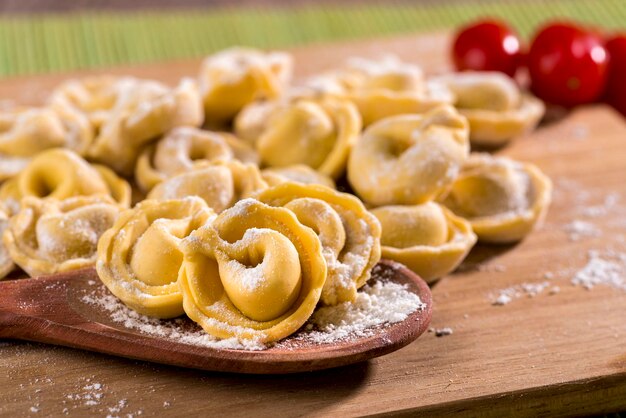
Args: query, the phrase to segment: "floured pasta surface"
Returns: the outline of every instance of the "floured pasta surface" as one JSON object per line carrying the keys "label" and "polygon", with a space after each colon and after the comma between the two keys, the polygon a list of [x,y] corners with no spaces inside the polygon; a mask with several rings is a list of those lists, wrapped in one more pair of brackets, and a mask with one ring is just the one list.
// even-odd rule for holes
{"label": "floured pasta surface", "polygon": [[112,226],[120,211],[119,205],[106,195],[70,197],[62,200],[27,197],[22,200],[19,212],[10,219],[3,235],[3,242],[13,261],[31,276],[36,276],[68,271],[95,265],[97,243],[102,234]]}
{"label": "floured pasta surface", "polygon": [[211,223],[197,230],[182,246],[185,256],[180,275],[180,283],[185,311],[190,318],[197,322],[209,333],[221,338],[236,337],[264,342],[277,341],[293,333],[303,325],[313,312],[320,298],[326,278],[326,266],[320,242],[314,231],[300,223],[292,212],[284,208],[272,207],[251,199],[245,199],[221,214]]}
{"label": "floured pasta surface", "polygon": [[[0,241],[0,280],[4,279],[6,276],[14,270],[15,265],[10,255],[8,250],[3,241]],[[3,235],[8,226],[9,216],[6,209],[0,204],[0,236],[4,236]]]}
{"label": "floured pasta surface", "polygon": [[515,242],[527,235],[545,216],[551,201],[552,184],[548,177],[532,164],[524,164],[502,157],[493,157],[488,154],[473,154],[467,162],[443,203],[457,214],[469,220],[480,241],[500,243]]}
{"label": "floured pasta surface", "polygon": [[335,183],[332,178],[315,170],[308,166],[301,164],[297,164],[283,167],[267,168],[262,170],[261,174],[266,183],[270,186],[274,186],[282,183],[293,182],[305,184],[320,184],[332,188],[336,187]]}
{"label": "floured pasta surface", "polygon": [[[305,97],[296,97],[271,103],[253,103],[243,110],[235,124],[236,130],[241,131],[240,136],[244,136],[255,145],[263,165],[270,167],[286,167],[299,164],[306,165],[329,177],[336,178],[343,174],[350,151],[357,140],[361,127],[361,119],[355,105],[345,99]],[[255,113],[263,113],[262,117],[256,116]]]}
{"label": "floured pasta surface", "polygon": [[87,153],[90,158],[107,165],[123,175],[131,175],[137,158],[143,146],[173,128],[180,126],[199,126],[204,120],[197,83],[190,79],[183,79],[177,87],[170,88],[159,82],[125,77],[98,77],[71,81],[54,90],[51,99],[52,106],[70,106],[87,114],[97,134]]}
{"label": "floured pasta surface", "polygon": [[134,77],[100,76],[68,81],[55,88],[44,107],[4,107],[0,112],[0,233],[0,279],[19,267],[32,277],[94,265],[104,285],[129,308],[156,319],[188,315],[215,339],[239,339],[241,347],[259,346],[286,338],[308,322],[314,312],[360,306],[373,268],[382,257],[401,262],[429,282],[453,272],[478,240],[489,243],[512,242],[525,237],[545,216],[551,197],[551,182],[537,167],[503,158],[470,153],[470,144],[500,145],[536,126],[544,105],[502,74],[466,73],[430,77],[417,66],[394,57],[348,59],[344,65],[291,85],[293,60],[289,54],[234,47],[205,58],[196,79],[185,78],[173,86]]}
{"label": "floured pasta surface", "polygon": [[207,57],[202,64],[199,77],[200,87],[207,123],[211,125],[219,125],[232,120],[245,105],[259,99],[273,99],[280,96],[291,80],[293,68],[293,63],[290,55],[280,52],[268,52],[247,48],[232,48]]}
{"label": "floured pasta surface", "polygon": [[344,97],[355,103],[362,117],[363,125],[367,126],[379,120],[396,115],[422,113],[439,106],[452,103],[455,97],[444,85],[426,80],[420,67],[400,60],[396,56],[388,55],[375,60],[360,58],[353,58],[347,61],[346,65],[341,69],[314,77],[308,80],[304,87],[317,92],[337,97]]}
{"label": "floured pasta surface", "polygon": [[214,214],[201,198],[189,197],[184,199],[163,201],[145,200],[134,207],[121,213],[114,225],[104,235],[98,244],[98,252],[97,271],[100,278],[110,291],[128,306],[143,314],[161,318],[170,318],[183,315],[182,298],[178,284],[178,273],[183,260],[181,241],[195,230],[205,224]]}
{"label": "floured pasta surface", "polygon": [[443,84],[455,95],[455,105],[461,114],[467,117],[470,127],[470,138],[473,144],[487,146],[501,146],[515,137],[523,134],[535,128],[545,111],[544,103],[529,93],[522,93],[514,80],[504,74],[495,72],[460,72],[437,77],[436,82]]}
{"label": "floured pasta surface", "polygon": [[0,111],[0,182],[17,174],[26,167],[32,158],[42,151],[52,148],[63,147],[71,149],[80,154],[85,153],[93,138],[93,132],[86,116],[65,107],[60,107],[56,109],[28,107],[24,108],[14,108]]}
{"label": "floured pasta surface", "polygon": [[469,152],[468,134],[469,130],[466,119],[457,113],[452,107],[444,106],[433,110],[423,115],[401,115],[384,119],[366,129],[350,156],[348,164],[348,179],[358,196],[371,205],[408,204],[416,204],[431,200],[446,191],[456,177]]}
{"label": "floured pasta surface", "polygon": [[469,222],[455,215],[449,210],[434,202],[428,202],[420,205],[406,206],[384,206],[371,210],[381,224],[383,233],[381,237],[382,249],[382,256],[404,264],[428,282],[435,280],[453,271],[460,264],[476,242],[476,237]]}
{"label": "floured pasta surface", "polygon": [[74,152],[67,149],[56,148],[39,153],[19,174],[4,182],[0,188],[0,198],[10,213],[18,212],[20,205],[20,200],[24,197],[31,196],[41,198],[48,198],[63,199],[74,196],[104,195],[112,197],[121,207],[129,207],[131,199],[131,191],[130,186],[125,180],[118,177],[112,170],[105,166],[91,165]]}
{"label": "floured pasta surface", "polygon": [[192,195],[200,197],[206,202],[211,209],[218,213],[234,205],[237,201],[251,196],[260,190],[267,188],[267,184],[263,179],[257,166],[250,164],[243,164],[236,161],[231,161],[226,163],[211,165],[193,170],[173,177],[159,184],[148,194],[148,198],[159,200],[177,199]]}
{"label": "floured pasta surface", "polygon": [[263,191],[258,194],[257,199],[274,206],[282,206],[292,211],[301,223],[313,229],[318,235],[326,261],[328,273],[322,294],[322,302],[328,305],[354,300],[358,288],[362,287],[369,278],[371,270],[380,258],[380,242],[381,228],[375,217],[365,209],[363,203],[353,196],[345,193],[341,193],[320,185],[306,185],[294,183],[286,183]]}
{"label": "floured pasta surface", "polygon": [[255,150],[246,143],[240,140],[233,135],[225,132],[213,132],[187,127],[182,127],[171,130],[154,145],[146,148],[139,158],[135,170],[135,177],[138,184],[144,191],[148,191],[161,182],[178,174],[216,163],[234,160],[258,165],[258,156]]}

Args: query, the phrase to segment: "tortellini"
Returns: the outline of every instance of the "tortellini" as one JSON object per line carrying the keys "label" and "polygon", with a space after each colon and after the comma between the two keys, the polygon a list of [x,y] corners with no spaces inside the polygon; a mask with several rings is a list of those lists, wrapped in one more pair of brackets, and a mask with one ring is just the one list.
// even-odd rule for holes
{"label": "tortellini", "polygon": [[453,92],[456,97],[455,106],[468,120],[470,125],[470,139],[473,144],[488,146],[501,146],[513,138],[535,128],[545,112],[545,107],[542,101],[536,98],[529,93],[522,93],[514,80],[504,74],[497,72],[459,72],[438,77],[436,81],[443,84]]}
{"label": "tortellini", "polygon": [[178,275],[183,259],[183,254],[180,247],[182,240],[215,216],[202,200],[196,197],[189,197],[184,199],[163,201],[144,200],[131,209],[124,210],[110,230],[104,233],[98,244],[96,269],[100,278],[110,291],[129,307],[143,314],[160,318],[172,318],[183,314],[182,297],[178,283]]}
{"label": "tortellini", "polygon": [[383,118],[403,114],[423,113],[438,106],[453,103],[454,97],[444,85],[424,80],[422,70],[417,66],[403,62],[394,56],[386,56],[377,60],[371,60],[360,58],[351,58],[343,69],[314,78],[308,81],[307,86],[315,91],[335,96],[345,97],[355,103],[362,117],[363,125],[367,126]]}
{"label": "tortellini", "polygon": [[120,211],[119,206],[107,195],[99,196],[78,196],[61,200],[26,197],[22,200],[20,211],[9,220],[8,226],[3,235],[3,241],[13,261],[31,276],[36,276],[68,271],[95,265],[98,240],[103,233],[112,226]]}
{"label": "tortellini", "polygon": [[[243,110],[235,125],[237,132],[242,131],[241,135],[255,144],[263,165],[271,167],[284,167],[299,164],[307,165],[332,178],[337,178],[343,174],[350,150],[357,140],[361,129],[361,119],[355,106],[347,100],[328,97],[317,98],[311,97],[294,97],[274,102],[269,112],[265,103],[253,103]],[[257,112],[267,112],[260,125],[253,125],[259,122],[256,116],[249,116]],[[252,136],[256,133],[257,137]]]}
{"label": "tortellini", "polygon": [[451,272],[459,265],[475,244],[477,239],[468,221],[454,215],[451,211],[433,202],[428,202],[420,205],[406,206],[382,206],[371,211],[378,218],[382,227],[382,257],[403,263],[426,281],[430,282]]}
{"label": "tortellini", "polygon": [[422,115],[400,115],[384,119],[367,128],[351,153],[348,164],[348,179],[352,187],[364,201],[374,206],[400,204],[419,204],[433,199],[446,191],[455,179],[469,151],[468,137],[469,133],[467,120],[449,106],[442,106]]}
{"label": "tortellini", "polygon": [[295,332],[307,321],[318,303],[326,277],[326,267],[320,242],[314,231],[298,222],[296,216],[288,209],[269,206],[252,199],[245,199],[221,214],[211,223],[204,225],[184,240],[182,247],[185,255],[179,278],[185,312],[193,320],[201,325],[206,332],[218,338],[228,338],[233,337],[266,343],[279,340]]}
{"label": "tortellini", "polygon": [[217,162],[229,161],[234,159],[247,163],[258,164],[258,157],[255,151],[247,144],[229,133],[211,132],[189,127],[180,127],[171,131],[158,141],[157,145],[148,147],[141,155],[137,163],[135,175],[138,184],[145,191],[149,191],[157,184],[175,175]]}
{"label": "tortellini", "polygon": [[63,199],[74,196],[105,195],[112,197],[120,206],[129,207],[131,199],[131,190],[129,184],[105,166],[96,165],[92,166],[75,153],[67,149],[56,148],[39,153],[20,174],[5,182],[0,188],[0,199],[7,207],[10,213],[18,212],[21,198],[28,196],[32,196],[40,198],[50,198]]}
{"label": "tortellini", "polygon": [[331,305],[354,300],[358,288],[362,287],[369,278],[371,269],[380,260],[380,241],[381,231],[380,224],[356,197],[345,193],[341,193],[324,186],[293,183],[285,183],[260,192],[257,197],[261,201],[274,206],[281,206],[293,211],[301,223],[313,229],[318,235],[321,242],[328,269],[328,273],[321,300],[324,304]]}
{"label": "tortellini", "polygon": [[81,154],[85,153],[93,137],[93,132],[87,118],[83,115],[68,108],[60,108],[56,111],[50,108],[16,108],[0,112],[0,182],[17,174],[24,169],[33,157],[40,152],[50,148],[63,147],[69,148]]}
{"label": "tortellini", "polygon": [[72,107],[87,114],[97,134],[88,152],[88,157],[105,164],[127,177],[133,173],[136,160],[143,146],[173,128],[180,126],[200,126],[204,120],[199,92],[196,83],[189,79],[183,79],[179,85],[173,89],[155,81],[130,78],[96,77],[67,82],[56,89],[51,98],[52,107],[58,104]]}
{"label": "tortellini", "polygon": [[320,173],[308,166],[300,164],[290,166],[270,168],[263,169],[261,172],[263,178],[269,186],[273,186],[288,182],[295,182],[305,184],[319,184],[335,189],[335,183],[332,178]]}
{"label": "tortellini", "polygon": [[260,99],[275,99],[281,95],[291,80],[293,69],[293,64],[291,56],[282,52],[263,52],[258,50],[246,48],[231,48],[210,56],[203,61],[200,73],[199,80],[202,98],[205,112],[206,122],[211,125],[219,125],[229,121],[247,104]]}
{"label": "tortellini", "polygon": [[503,157],[493,157],[488,154],[473,154],[466,163],[443,203],[458,215],[469,220],[474,231],[478,236],[479,241],[493,243],[508,243],[518,241],[528,234],[538,222],[544,218],[550,203],[552,187],[551,182],[537,167],[531,164],[522,164]]}
{"label": "tortellini", "polygon": [[204,200],[212,210],[218,213],[234,205],[237,201],[251,196],[258,191],[267,188],[267,184],[263,179],[258,168],[252,164],[243,164],[237,161],[231,161],[226,163],[213,165],[193,170],[173,177],[159,184],[148,194],[148,198],[159,200],[177,199],[193,195],[198,196]]}
{"label": "tortellini", "polygon": [[[0,241],[0,281],[13,271],[15,266],[13,261],[10,256],[9,252],[4,243]],[[6,210],[3,205],[0,204],[0,235],[1,237],[8,226],[9,217]]]}

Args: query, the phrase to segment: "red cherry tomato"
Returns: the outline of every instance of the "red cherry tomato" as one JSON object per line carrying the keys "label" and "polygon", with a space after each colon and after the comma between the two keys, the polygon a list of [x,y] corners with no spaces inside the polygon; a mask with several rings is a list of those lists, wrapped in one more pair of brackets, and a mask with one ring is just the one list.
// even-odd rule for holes
{"label": "red cherry tomato", "polygon": [[513,77],[518,67],[520,51],[520,43],[519,39],[512,29],[502,22],[495,20],[482,20],[461,28],[456,34],[453,49],[453,60],[457,70],[500,71]]}
{"label": "red cherry tomato", "polygon": [[610,56],[607,82],[604,97],[605,101],[613,106],[626,117],[626,34],[621,34],[610,39],[604,44]]}
{"label": "red cherry tomato", "polygon": [[527,64],[531,81],[531,89],[538,96],[548,102],[569,107],[597,100],[603,92],[607,77],[608,65],[608,54],[600,38],[595,34],[573,25],[565,23],[554,23],[544,27],[536,35],[532,43],[527,59]]}

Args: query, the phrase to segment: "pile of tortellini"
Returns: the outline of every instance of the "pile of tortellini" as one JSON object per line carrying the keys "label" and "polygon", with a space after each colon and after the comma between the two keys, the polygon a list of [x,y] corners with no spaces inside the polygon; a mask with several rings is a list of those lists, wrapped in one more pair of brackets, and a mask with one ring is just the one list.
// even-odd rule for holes
{"label": "pile of tortellini", "polygon": [[196,79],[188,78],[173,87],[155,81],[126,77],[97,77],[69,81],[55,88],[43,108],[11,107],[0,111],[0,222],[3,233],[0,274],[3,278],[18,266],[32,277],[94,266],[103,283],[126,305],[145,315],[167,319],[185,314],[214,336],[272,342],[296,332],[308,319],[318,304],[330,306],[353,301],[381,256],[403,263],[429,282],[455,270],[477,241],[503,243],[521,240],[545,214],[551,199],[551,182],[537,167],[486,154],[470,153],[470,145],[500,145],[535,127],[544,112],[543,103],[520,90],[512,79],[497,73],[454,73],[426,79],[419,67],[388,56],[379,60],[352,59],[342,68],[293,83],[291,55],[236,47],[206,58]]}

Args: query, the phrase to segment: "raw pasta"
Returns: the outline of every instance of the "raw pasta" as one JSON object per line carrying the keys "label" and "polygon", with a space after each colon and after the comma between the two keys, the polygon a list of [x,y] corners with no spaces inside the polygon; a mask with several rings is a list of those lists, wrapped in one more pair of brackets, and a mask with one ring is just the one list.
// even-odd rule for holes
{"label": "raw pasta", "polygon": [[84,115],[67,108],[60,108],[56,110],[49,108],[14,108],[9,110],[0,111],[0,181],[7,179],[17,174],[26,167],[33,157],[39,153],[50,148],[65,147],[73,150],[80,154],[85,153],[93,138],[93,133],[88,120]]}
{"label": "raw pasta", "polygon": [[293,65],[291,56],[281,52],[270,52],[266,53],[258,50],[246,48],[232,48],[220,52],[205,59],[200,70],[199,82],[206,118],[206,122],[210,125],[219,125],[229,121],[247,104],[259,99],[273,99],[279,97],[285,89],[292,77]]}
{"label": "raw pasta", "polygon": [[358,288],[362,287],[369,278],[371,269],[380,260],[380,241],[381,231],[380,224],[356,197],[319,185],[306,185],[295,183],[285,183],[258,193],[257,199],[274,206],[280,206],[290,209],[297,216],[299,221],[314,230],[319,235],[328,269],[328,275],[322,294],[322,302],[331,305],[354,300]]}
{"label": "raw pasta", "polygon": [[543,103],[529,93],[522,93],[514,80],[504,74],[496,72],[460,72],[437,77],[436,81],[443,84],[455,94],[456,98],[455,105],[461,114],[467,117],[470,127],[470,139],[473,144],[485,146],[501,146],[516,137],[535,128],[545,111],[545,107]]}
{"label": "raw pasta", "polygon": [[[273,103],[269,113],[265,103],[253,103],[242,111],[242,115],[235,124],[236,128],[242,131],[241,135],[254,144],[260,156],[262,164],[269,167],[284,167],[299,164],[307,165],[328,176],[336,178],[343,174],[348,156],[358,137],[361,127],[361,119],[355,106],[347,100],[330,98],[295,97]],[[249,116],[256,112],[267,112],[260,126],[246,126],[247,123],[257,123],[256,116]],[[258,136],[253,138],[255,131]]]}
{"label": "raw pasta", "polygon": [[231,161],[226,163],[212,165],[177,175],[159,184],[148,194],[148,198],[159,200],[178,199],[187,196],[200,196],[217,214],[232,206],[238,201],[252,195],[256,192],[267,187],[257,166],[250,164],[243,164],[237,161]]}
{"label": "raw pasta", "polygon": [[[0,242],[0,280],[4,279],[7,275],[13,271],[15,266],[6,247],[3,242]],[[3,205],[0,204],[0,235],[1,237],[8,226],[9,217],[6,210]]]}
{"label": "raw pasta", "polygon": [[225,162],[235,159],[245,163],[258,164],[258,155],[248,144],[238,139],[232,134],[220,132],[213,132],[187,127],[180,127],[169,132],[153,146],[149,146],[140,156],[136,166],[135,175],[138,185],[145,191],[149,191],[157,184],[175,175],[218,162]]}
{"label": "raw pasta", "polygon": [[30,196],[41,198],[48,198],[63,199],[74,196],[105,195],[112,197],[121,207],[129,207],[131,199],[131,190],[129,184],[105,166],[91,165],[74,152],[67,149],[58,148],[41,152],[16,176],[5,182],[0,188],[0,200],[7,208],[10,214],[17,212],[20,206],[20,201],[23,197]]}
{"label": "raw pasta", "polygon": [[136,160],[143,146],[151,142],[171,129],[180,126],[200,126],[203,121],[203,116],[198,88],[196,83],[190,79],[183,79],[177,87],[172,89],[158,82],[127,77],[120,78],[110,77],[97,77],[80,80],[72,80],[58,87],[53,93],[50,101],[52,106],[69,106],[87,114],[97,134],[93,143],[88,152],[88,157],[107,165],[123,175],[132,175]]}
{"label": "raw pasta", "polygon": [[364,201],[374,206],[398,204],[418,204],[428,201],[445,192],[455,179],[469,151],[468,135],[469,131],[466,119],[449,106],[442,106],[422,115],[402,115],[384,119],[366,129],[350,156],[348,164],[348,180],[355,191]]}
{"label": "raw pasta", "polygon": [[319,184],[335,189],[335,183],[332,178],[322,174],[308,166],[300,164],[290,166],[270,168],[263,169],[261,172],[263,178],[269,186],[273,186],[288,182],[295,182],[305,184]]}
{"label": "raw pasta", "polygon": [[172,318],[183,314],[182,297],[178,284],[178,273],[183,260],[180,244],[182,240],[211,219],[214,214],[201,199],[193,196],[184,199],[163,201],[146,200],[121,213],[114,225],[103,235],[98,244],[96,269],[100,278],[110,291],[128,306],[142,314],[162,318]]}
{"label": "raw pasta", "polygon": [[447,209],[433,202],[428,202],[420,205],[408,206],[384,206],[371,210],[382,224],[382,257],[403,263],[426,281],[430,282],[451,272],[461,263],[476,242],[476,236],[473,232],[469,222],[455,215]]}
{"label": "raw pasta", "polygon": [[415,65],[403,62],[394,56],[389,55],[376,60],[357,58],[350,59],[342,69],[313,78],[307,82],[305,87],[319,93],[346,98],[355,103],[362,117],[363,125],[367,126],[379,120],[392,116],[404,114],[417,114],[426,112],[436,107],[453,103],[454,97],[443,84],[425,80],[421,68]]}
{"label": "raw pasta", "polygon": [[245,199],[221,214],[212,222],[195,231],[182,245],[185,256],[179,279],[186,314],[203,327],[206,332],[218,338],[235,338],[258,341],[264,343],[279,340],[293,333],[305,323],[318,303],[326,277],[326,265],[319,240],[313,231],[299,222],[289,209],[272,207],[251,199]]}
{"label": "raw pasta", "polygon": [[100,237],[108,228],[112,226],[120,211],[119,205],[106,195],[97,196],[77,196],[61,200],[26,197],[22,200],[19,212],[9,220],[8,226],[3,235],[3,240],[12,260],[32,277],[41,275],[74,270],[94,265],[96,258],[96,248]]}
{"label": "raw pasta", "polygon": [[474,231],[478,236],[479,241],[495,243],[507,243],[521,240],[544,218],[550,204],[552,185],[550,180],[534,165],[521,163],[502,157],[493,157],[488,154],[473,154],[467,162],[443,203],[455,213],[469,220]]}

